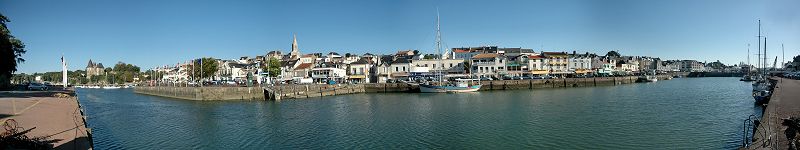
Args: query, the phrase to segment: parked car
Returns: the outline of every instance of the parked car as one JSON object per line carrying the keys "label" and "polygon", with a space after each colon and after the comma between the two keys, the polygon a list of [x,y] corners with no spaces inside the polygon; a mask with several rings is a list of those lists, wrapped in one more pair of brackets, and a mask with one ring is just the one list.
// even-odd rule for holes
{"label": "parked car", "polygon": [[480,78],[480,81],[490,81],[494,80],[491,78],[484,77]]}
{"label": "parked car", "polygon": [[521,76],[522,80],[529,80],[533,79],[533,77],[527,76],[522,76],[522,78]]}
{"label": "parked car", "polygon": [[513,80],[513,78],[508,76],[503,76],[502,79],[505,80]]}
{"label": "parked car", "polygon": [[39,90],[43,91],[48,90],[48,86],[45,85],[40,83],[30,83],[27,87],[28,90]]}

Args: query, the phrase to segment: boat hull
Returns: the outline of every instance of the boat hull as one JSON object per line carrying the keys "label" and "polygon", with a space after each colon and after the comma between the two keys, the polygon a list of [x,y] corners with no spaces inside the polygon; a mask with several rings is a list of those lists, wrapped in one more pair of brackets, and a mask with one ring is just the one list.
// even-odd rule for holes
{"label": "boat hull", "polygon": [[466,87],[446,86],[425,85],[421,84],[420,86],[419,84],[420,90],[420,92],[425,93],[454,93],[471,92],[475,92],[479,90],[481,86],[482,85],[475,85]]}
{"label": "boat hull", "polygon": [[764,104],[768,103],[769,100],[771,95],[768,91],[755,91],[754,90],[753,95],[755,102],[755,104]]}

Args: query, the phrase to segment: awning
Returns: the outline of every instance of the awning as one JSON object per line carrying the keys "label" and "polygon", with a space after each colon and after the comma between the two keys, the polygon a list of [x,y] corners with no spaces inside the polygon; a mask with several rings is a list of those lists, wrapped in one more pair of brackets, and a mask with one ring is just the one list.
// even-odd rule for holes
{"label": "awning", "polygon": [[550,72],[547,70],[534,70],[530,71],[532,73],[530,74],[535,74],[542,75],[547,74]]}
{"label": "awning", "polygon": [[575,70],[575,73],[578,74],[584,74],[588,73],[593,72],[592,70],[578,69],[580,70]]}
{"label": "awning", "polygon": [[573,72],[551,72],[551,74],[573,74]]}

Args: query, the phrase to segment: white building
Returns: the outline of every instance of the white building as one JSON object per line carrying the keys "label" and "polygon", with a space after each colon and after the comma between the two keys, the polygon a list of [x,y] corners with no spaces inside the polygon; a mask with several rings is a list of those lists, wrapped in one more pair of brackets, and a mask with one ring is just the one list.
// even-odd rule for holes
{"label": "white building", "polygon": [[570,71],[572,71],[577,74],[587,74],[593,72],[592,67],[592,59],[593,57],[587,53],[588,54],[575,54],[573,53],[568,59],[568,64],[567,64],[569,72]]}
{"label": "white building", "polygon": [[484,53],[473,56],[470,60],[471,64],[472,64],[471,73],[474,75],[485,77],[499,77],[507,73],[506,68],[506,62],[507,58],[502,55],[494,53]]}
{"label": "white building", "polygon": [[463,73],[464,71],[464,60],[462,59],[424,59],[422,60],[411,60],[411,66],[416,67],[425,67],[429,68],[429,72],[441,71],[444,73]]}
{"label": "white building", "polygon": [[324,83],[331,80],[338,82],[336,83],[340,83],[342,82],[346,79],[347,75],[347,71],[343,69],[330,67],[328,68],[315,68],[311,69],[311,78],[317,83]]}
{"label": "white building", "polygon": [[705,65],[702,63],[698,61],[694,60],[683,60],[681,61],[680,62],[680,71],[685,72],[702,72],[706,71],[705,69]]}
{"label": "white building", "polygon": [[568,62],[569,58],[568,54],[564,52],[542,52],[543,56],[547,59],[548,68],[550,71],[549,75],[556,76],[564,76],[574,73],[568,69]]}
{"label": "white building", "polygon": [[348,81],[355,83],[368,83],[372,82],[371,78],[373,70],[372,71],[373,65],[372,61],[367,58],[363,58],[355,62],[351,63],[350,62],[348,69],[347,68]]}

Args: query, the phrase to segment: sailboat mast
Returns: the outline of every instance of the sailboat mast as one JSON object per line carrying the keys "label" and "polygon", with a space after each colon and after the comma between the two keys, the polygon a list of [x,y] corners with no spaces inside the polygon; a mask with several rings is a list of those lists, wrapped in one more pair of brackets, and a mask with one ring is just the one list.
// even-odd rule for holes
{"label": "sailboat mast", "polygon": [[763,63],[765,71],[764,72],[765,76],[767,73],[765,72],[767,72],[766,68],[767,64],[766,65],[768,57],[767,54],[767,37],[764,37],[764,52]]}
{"label": "sailboat mast", "polygon": [[[438,62],[440,67],[443,68],[444,68],[444,66],[442,62],[442,58],[443,60],[444,58],[441,52],[441,39],[440,26],[440,22],[439,11],[437,7],[436,29],[436,48],[437,52],[440,57]],[[442,79],[442,75],[443,76],[441,72],[444,69],[440,69],[439,72],[439,80],[441,83]],[[436,67],[433,68],[436,69]]]}
{"label": "sailboat mast", "polygon": [[761,65],[761,33],[761,20],[758,20],[758,34],[757,39],[758,43],[757,48],[758,48],[757,53],[757,62],[758,68],[757,66],[757,71],[760,71]]}

